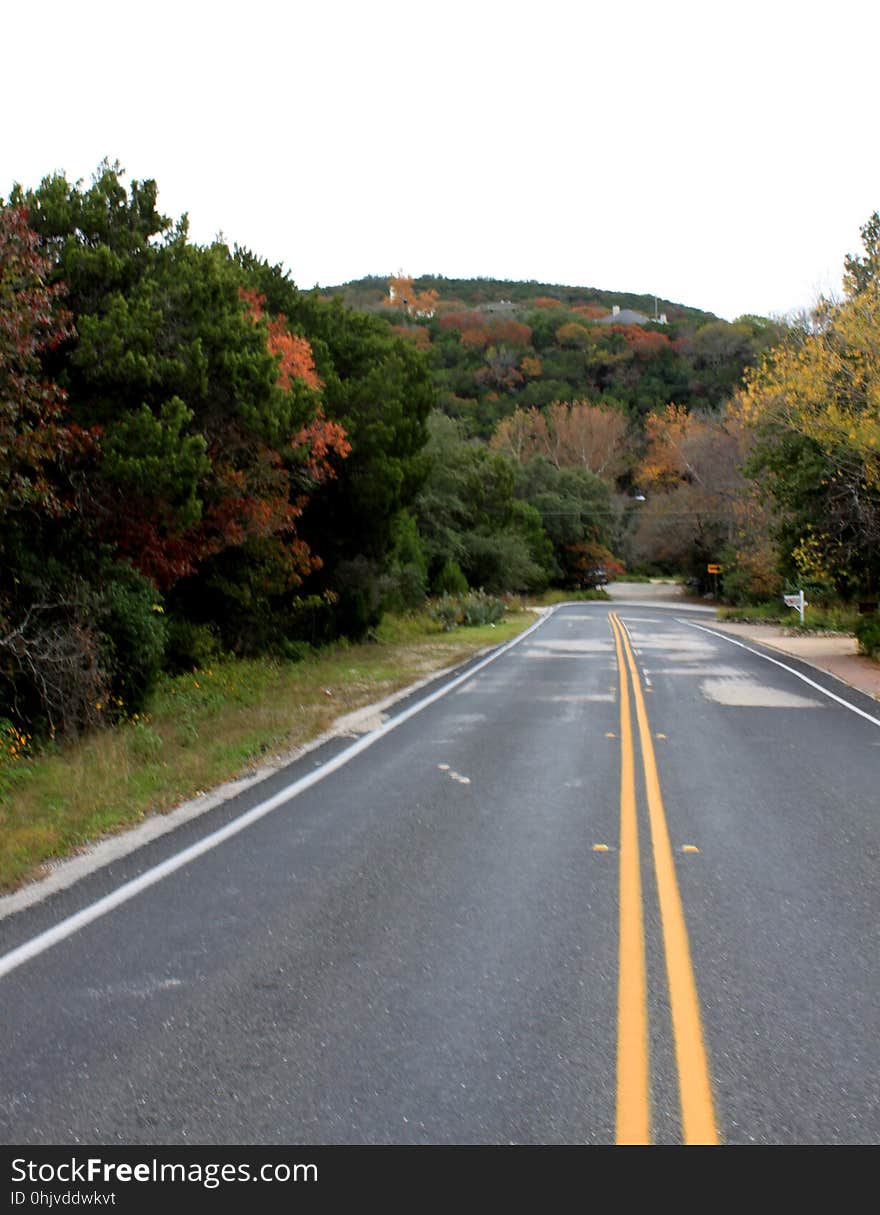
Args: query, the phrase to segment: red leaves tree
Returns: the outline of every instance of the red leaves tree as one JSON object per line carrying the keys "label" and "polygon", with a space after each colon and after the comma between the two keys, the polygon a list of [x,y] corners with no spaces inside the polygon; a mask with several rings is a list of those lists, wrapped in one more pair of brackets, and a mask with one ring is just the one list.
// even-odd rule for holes
{"label": "red leaves tree", "polygon": [[623,325],[611,325],[611,331],[622,335],[634,356],[641,360],[648,360],[663,351],[671,349],[672,344],[667,335],[653,331],[646,330],[636,325],[629,326]]}
{"label": "red leaves tree", "polygon": [[49,260],[41,250],[38,235],[29,228],[26,208],[4,207],[0,209],[0,513],[30,505],[55,514],[62,509],[56,487],[49,475],[49,465],[75,443],[76,435],[64,421],[64,392],[43,374],[40,355],[60,343],[72,333],[69,315],[61,305],[62,286],[46,286],[51,267]]}
{"label": "red leaves tree", "polygon": [[308,339],[291,331],[285,316],[266,317],[263,312],[266,297],[242,287],[240,294],[247,314],[255,324],[266,323],[268,349],[278,363],[277,387],[284,393],[296,392],[298,384],[311,394],[311,418],[291,434],[283,451],[276,450],[264,443],[242,442],[237,453],[219,445],[211,452],[215,473],[215,499],[204,520],[203,534],[206,553],[217,552],[228,546],[276,537],[283,542],[282,566],[286,568],[286,586],[295,587],[322,564],[320,559],[296,533],[296,521],[301,515],[313,489],[336,476],[336,463],[349,455],[352,449],[342,425],[325,417],[318,394],[323,386],[315,368],[313,352]]}
{"label": "red leaves tree", "polygon": [[[341,425],[325,418],[319,396],[322,384],[316,370],[311,346],[306,338],[290,330],[284,315],[268,316],[262,311],[266,299],[256,291],[240,288],[245,319],[264,328],[267,348],[277,363],[276,391],[285,397],[296,396],[295,414],[309,417],[275,444],[240,417],[216,415],[201,436],[203,468],[198,479],[199,506],[195,517],[186,522],[179,511],[174,519],[163,506],[164,486],[152,496],[146,484],[141,493],[126,491],[126,510],[110,527],[118,550],[163,591],[196,574],[214,559],[233,560],[232,554],[256,547],[261,551],[260,565],[267,578],[266,590],[279,591],[296,587],[322,563],[297,534],[297,522],[313,489],[336,475],[336,464],[352,450]],[[195,440],[184,432],[188,412],[179,401],[182,417],[177,449]],[[137,445],[127,432],[125,446],[129,454]],[[160,424],[145,413],[144,423]]]}

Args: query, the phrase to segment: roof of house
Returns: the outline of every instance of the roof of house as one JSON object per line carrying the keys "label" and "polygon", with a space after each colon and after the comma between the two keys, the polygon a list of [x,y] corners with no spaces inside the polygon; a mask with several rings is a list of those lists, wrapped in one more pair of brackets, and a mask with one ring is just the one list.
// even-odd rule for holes
{"label": "roof of house", "polygon": [[636,325],[642,325],[650,323],[651,318],[640,312],[630,309],[622,309],[615,313],[612,313],[600,318],[598,323],[607,324]]}

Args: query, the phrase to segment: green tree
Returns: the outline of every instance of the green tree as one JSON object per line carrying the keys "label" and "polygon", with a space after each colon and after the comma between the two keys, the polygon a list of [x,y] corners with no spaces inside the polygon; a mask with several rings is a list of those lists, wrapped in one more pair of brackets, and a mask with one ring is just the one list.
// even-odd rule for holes
{"label": "green tree", "polygon": [[582,547],[588,544],[608,549],[615,545],[617,514],[609,487],[596,475],[581,467],[558,468],[543,456],[535,456],[517,469],[516,491],[519,498],[536,512],[550,547],[552,580],[561,585],[576,586],[580,580]]}
{"label": "green tree", "polygon": [[426,451],[430,463],[428,475],[414,508],[428,561],[432,584],[437,585],[437,579],[448,561],[457,563],[471,586],[494,592],[526,590],[546,585],[552,569],[552,551],[540,525],[540,515],[515,496],[516,465],[503,454],[490,452],[484,444],[465,440],[456,422],[436,413],[429,420],[429,440]]}
{"label": "green tree", "polygon": [[219,243],[204,249],[188,242],[185,219],[174,225],[157,211],[155,182],[122,184],[119,167],[103,164],[88,188],[53,176],[34,191],[16,190],[16,197],[29,208],[56,281],[64,281],[78,331],[47,355],[47,364],[67,391],[73,420],[96,437],[96,462],[88,481],[89,510],[81,510],[68,556],[87,581],[95,544],[127,562],[171,594],[170,608],[200,622],[214,622],[230,646],[259,649],[272,634],[285,600],[319,564],[297,527],[307,499],[346,453],[342,429],[324,417],[318,381],[308,369],[307,344],[298,334],[287,335],[285,319],[262,314],[254,301],[255,275]]}

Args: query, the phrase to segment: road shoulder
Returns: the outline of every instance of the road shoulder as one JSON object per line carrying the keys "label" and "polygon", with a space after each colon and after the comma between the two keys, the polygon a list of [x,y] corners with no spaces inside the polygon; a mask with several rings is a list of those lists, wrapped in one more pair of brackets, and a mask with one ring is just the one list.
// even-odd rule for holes
{"label": "road shoulder", "polygon": [[858,653],[857,639],[850,635],[818,634],[799,634],[779,625],[716,621],[711,625],[714,629],[786,654],[833,676],[849,686],[875,699],[880,701],[880,664]]}
{"label": "road shoulder", "polygon": [[[426,690],[438,687],[509,643],[501,643],[497,646],[483,646],[453,664],[437,668],[381,699],[340,715],[327,729],[303,744],[276,754],[259,766],[182,802],[171,809],[151,811],[143,821],[128,827],[123,827],[92,843],[82,845],[72,854],[45,862],[41,872],[10,893],[0,895],[0,921],[75,885],[82,879],[130,855],[268,781],[307,756],[331,744],[358,737],[376,730],[387,720],[391,710]],[[533,610],[537,624],[554,609],[538,608]]]}

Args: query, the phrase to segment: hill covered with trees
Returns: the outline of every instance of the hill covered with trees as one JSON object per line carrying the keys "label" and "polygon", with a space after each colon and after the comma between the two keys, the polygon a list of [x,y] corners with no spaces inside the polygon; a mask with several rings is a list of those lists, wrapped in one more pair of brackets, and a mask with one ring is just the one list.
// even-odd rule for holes
{"label": "hill covered with trees", "polygon": [[744,317],[731,324],[704,312],[650,296],[637,296],[594,289],[489,280],[447,280],[437,277],[365,279],[325,293],[363,311],[386,316],[398,332],[428,354],[441,409],[461,421],[467,434],[488,439],[498,422],[517,408],[543,408],[555,401],[588,398],[619,408],[634,421],[672,401],[690,408],[716,408],[732,393],[746,368],[780,337],[783,327],[765,318]]}

